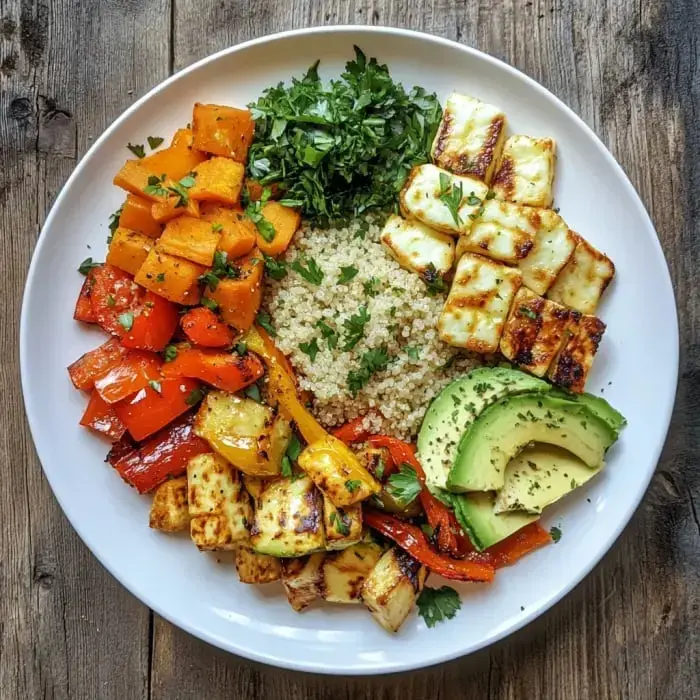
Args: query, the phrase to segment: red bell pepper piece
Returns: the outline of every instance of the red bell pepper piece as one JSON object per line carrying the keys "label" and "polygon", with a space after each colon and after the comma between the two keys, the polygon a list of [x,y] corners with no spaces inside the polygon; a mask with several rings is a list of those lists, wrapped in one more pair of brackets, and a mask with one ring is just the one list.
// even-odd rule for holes
{"label": "red bell pepper piece", "polygon": [[124,314],[134,313],[141,305],[146,294],[146,290],[137,285],[129,274],[109,264],[105,264],[92,270],[93,283],[90,293],[90,298],[97,323],[107,332],[120,338],[126,334],[128,325],[125,321]]}
{"label": "red bell pepper piece", "polygon": [[92,389],[95,381],[121,362],[128,351],[122,347],[117,339],[112,338],[97,348],[86,353],[68,367],[69,376],[73,384],[77,389],[84,390]]}
{"label": "red bell pepper piece", "polygon": [[199,379],[219,389],[233,392],[238,391],[253,383],[264,374],[264,365],[258,356],[252,353],[247,353],[242,356],[235,353],[230,353],[209,349],[185,348],[180,347],[175,359],[163,365],[163,375],[167,377],[187,377]]}
{"label": "red bell pepper piece", "polygon": [[147,387],[150,381],[156,381],[161,379],[160,369],[162,362],[160,358],[153,353],[136,350],[127,350],[122,358],[104,374],[95,380],[94,385],[96,390],[107,403],[113,404],[126,398]]}
{"label": "red bell pepper piece", "polygon": [[139,390],[136,394],[113,405],[114,411],[127,428],[131,436],[138,441],[143,440],[164,427],[191,408],[197,395],[192,393],[199,389],[199,383],[195,380],[184,378],[168,378],[157,381]]}
{"label": "red bell pepper piece", "polygon": [[94,283],[93,274],[93,270],[90,270],[87,275],[79,293],[74,312],[74,319],[80,321],[88,323],[95,323],[97,318],[92,306],[91,297],[91,291]]}
{"label": "red bell pepper piece", "polygon": [[194,434],[193,428],[194,414],[188,414],[151,438],[140,447],[132,447],[123,441],[114,445],[107,459],[125,481],[137,489],[138,493],[148,493],[170,477],[178,477],[185,473],[188,461],[196,455],[211,452],[208,443]]}
{"label": "red bell pepper piece", "polygon": [[505,539],[482,552],[480,556],[485,558],[496,568],[501,568],[512,564],[530,552],[552,542],[550,534],[537,522],[532,522]]}
{"label": "red bell pepper piece", "polygon": [[171,339],[177,327],[179,319],[178,307],[173,303],[154,293],[149,291],[145,296],[141,305],[132,312],[134,317],[132,327],[122,338],[123,347],[159,352],[163,350]]}
{"label": "red bell pepper piece", "polygon": [[369,509],[363,509],[363,519],[365,523],[393,541],[412,556],[430,569],[446,578],[454,580],[488,582],[493,580],[495,573],[494,567],[475,554],[473,558],[455,559],[443,554],[439,553],[432,549],[426,536],[420,528],[390,515]]}
{"label": "red bell pepper piece", "polygon": [[333,436],[345,443],[349,444],[366,441],[370,437],[370,433],[365,427],[365,419],[372,415],[377,415],[371,411],[366,414],[353,419],[332,431]]}
{"label": "red bell pepper piece", "polygon": [[104,435],[114,441],[120,440],[124,435],[126,431],[126,427],[116,413],[113,407],[108,404],[100,397],[98,393],[93,391],[91,395],[85,411],[80,421],[80,425],[90,428],[96,432]]}
{"label": "red bell pepper piece", "polygon": [[233,329],[221,320],[211,309],[204,307],[198,307],[190,310],[181,318],[181,326],[189,341],[195,345],[205,347],[229,347],[233,344],[235,336]]}

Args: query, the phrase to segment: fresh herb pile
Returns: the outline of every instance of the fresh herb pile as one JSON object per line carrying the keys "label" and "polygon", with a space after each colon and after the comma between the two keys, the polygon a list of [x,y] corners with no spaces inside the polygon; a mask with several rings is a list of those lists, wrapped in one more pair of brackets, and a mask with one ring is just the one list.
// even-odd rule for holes
{"label": "fresh herb pile", "polygon": [[311,67],[302,80],[294,79],[291,85],[280,84],[267,89],[258,101],[250,105],[256,124],[256,136],[249,153],[248,174],[263,184],[277,183],[285,193],[285,198],[301,207],[305,218],[316,225],[339,224],[370,210],[393,209],[398,194],[412,166],[426,162],[442,113],[437,97],[416,86],[408,94],[402,85],[393,81],[386,66],[378,64],[374,57],[368,60],[359,48],[355,46],[356,58],[348,63],[340,79],[324,85],[318,76],[318,62]]}

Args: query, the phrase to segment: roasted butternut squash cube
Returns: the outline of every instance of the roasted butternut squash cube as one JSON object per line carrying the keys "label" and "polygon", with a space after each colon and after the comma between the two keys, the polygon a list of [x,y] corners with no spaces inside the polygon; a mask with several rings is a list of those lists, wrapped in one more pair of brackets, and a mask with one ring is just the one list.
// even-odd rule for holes
{"label": "roasted butternut squash cube", "polygon": [[199,277],[207,268],[190,261],[160,251],[156,248],[151,249],[146,259],[135,275],[135,282],[172,302],[187,305],[196,305],[200,300]]}
{"label": "roasted butternut squash cube", "polygon": [[235,328],[242,331],[246,330],[252,326],[259,309],[262,297],[263,258],[256,248],[247,257],[235,262],[240,277],[233,279],[224,279],[219,281],[215,289],[207,287],[205,291],[205,297],[215,300],[220,308],[222,319]]}
{"label": "roasted butternut squash cube", "polygon": [[113,181],[113,184],[135,195],[149,200],[153,202],[165,201],[169,195],[167,188],[172,185],[172,181],[167,178],[160,183],[161,187],[155,188],[149,187],[149,178],[155,177],[160,179],[163,173],[156,173],[144,166],[142,160],[127,160],[125,164],[115,177]]}
{"label": "roasted butternut squash cube", "polygon": [[190,519],[188,504],[188,490],[187,477],[183,476],[165,481],[156,489],[150,511],[149,526],[154,529],[166,532],[174,532],[187,529]]}
{"label": "roasted butternut squash cube", "polygon": [[158,175],[164,174],[169,178],[175,181],[179,181],[191,172],[206,159],[206,155],[193,146],[193,138],[188,139],[184,134],[177,138],[176,144],[156,152],[140,160],[142,165]]}
{"label": "roasted butternut squash cube", "polygon": [[214,231],[210,222],[185,216],[173,220],[166,225],[158,243],[159,249],[165,253],[178,256],[202,265],[211,266],[221,235],[218,231]]}
{"label": "roasted butternut squash cube", "polygon": [[281,563],[279,559],[269,555],[261,554],[255,552],[248,547],[242,546],[236,550],[235,559],[236,568],[241,582],[251,584],[260,584],[272,582],[279,580],[281,576]]}
{"label": "roasted butternut squash cube", "polygon": [[288,248],[295,233],[299,227],[301,220],[301,215],[297,210],[274,201],[268,201],[262,208],[261,212],[264,217],[274,228],[274,237],[268,242],[261,232],[257,230],[257,246],[264,253],[271,256],[278,256]]}
{"label": "roasted butternut squash cube", "polygon": [[224,204],[233,205],[238,204],[243,183],[245,168],[242,164],[228,158],[220,157],[215,157],[210,160],[203,162],[194,170],[195,183],[188,191],[189,197],[194,200],[219,202]]}
{"label": "roasted butternut squash cube", "polygon": [[159,202],[153,203],[151,209],[152,217],[157,223],[162,224],[184,215],[194,218],[199,218],[200,214],[200,206],[198,201],[190,199],[187,200],[186,204],[182,206],[180,197],[176,195],[171,195],[166,200]]}
{"label": "roasted butternut squash cube", "polygon": [[195,103],[193,111],[193,120],[194,144],[197,149],[219,156],[229,157],[243,164],[247,161],[248,150],[253,139],[255,127],[250,111],[221,105]]}
{"label": "roasted butternut squash cube", "polygon": [[155,206],[152,202],[144,197],[132,194],[128,194],[126,200],[122,206],[119,221],[119,226],[133,231],[140,232],[152,238],[157,238],[160,236],[162,229],[161,225],[155,220],[152,214],[152,207]]}
{"label": "roasted butternut squash cube", "polygon": [[153,239],[142,233],[118,227],[115,231],[110,242],[106,262],[131,274],[135,275],[146,259],[154,243]]}
{"label": "roasted butternut squash cube", "polygon": [[188,499],[190,520],[190,533],[193,541],[200,550],[234,550],[240,544],[247,541],[249,536],[248,528],[252,522],[253,513],[248,494],[243,487],[239,473],[226,459],[214,454],[203,454],[190,459],[187,467]]}
{"label": "roasted butternut squash cube", "polygon": [[323,551],[302,557],[282,559],[282,582],[289,602],[295,611],[299,612],[308,606],[320,596],[321,568],[326,555]]}
{"label": "roasted butternut squash cube", "polygon": [[173,136],[170,145],[171,148],[176,147],[184,147],[182,146],[194,147],[194,135],[192,129],[188,127],[185,127],[177,130]]}
{"label": "roasted butternut squash cube", "polygon": [[257,229],[251,220],[246,217],[240,210],[233,209],[218,205],[206,204],[207,212],[202,214],[202,219],[211,223],[212,227],[220,231],[220,238],[218,248],[226,253],[229,259],[237,259],[251,252],[255,246],[256,242]]}
{"label": "roasted butternut squash cube", "polygon": [[366,579],[374,568],[382,555],[382,547],[374,542],[360,542],[340,551],[325,555],[321,570],[320,595],[327,602],[343,603],[360,603],[362,589]]}

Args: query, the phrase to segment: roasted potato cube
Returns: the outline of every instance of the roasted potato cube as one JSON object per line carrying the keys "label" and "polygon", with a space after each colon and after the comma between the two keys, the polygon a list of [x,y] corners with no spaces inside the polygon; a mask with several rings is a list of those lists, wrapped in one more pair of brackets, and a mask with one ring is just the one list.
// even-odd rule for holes
{"label": "roasted potato cube", "polygon": [[243,183],[245,168],[242,164],[227,158],[215,157],[202,163],[193,172],[195,183],[188,191],[189,197],[194,200],[219,202],[230,205],[238,204]]}
{"label": "roasted potato cube", "polygon": [[166,532],[174,532],[187,529],[190,522],[190,516],[188,506],[188,484],[186,475],[165,481],[155,491],[150,511],[149,526],[154,529]]}
{"label": "roasted potato cube", "polygon": [[194,430],[196,434],[206,440],[212,448],[244,473],[253,476],[274,476],[280,474],[282,458],[288,446],[291,435],[290,423],[271,408],[248,398],[242,398],[232,393],[220,391],[210,391],[200,406],[195,422]]}
{"label": "roasted potato cube", "polygon": [[214,230],[209,222],[186,216],[175,219],[167,224],[158,242],[158,247],[162,252],[180,257],[205,266],[211,266],[221,236],[220,232]]}
{"label": "roasted potato cube", "polygon": [[612,261],[582,238],[578,236],[576,248],[571,258],[547,293],[548,298],[559,303],[572,308],[583,314],[593,314],[603,293],[614,276],[615,268]]}
{"label": "roasted potato cube", "polygon": [[470,96],[453,93],[446,102],[441,123],[438,128],[431,150],[432,159],[435,164],[458,175],[470,175],[488,184],[493,175],[505,141],[506,125],[506,115],[498,108]]}
{"label": "roasted potato cube", "polygon": [[553,200],[553,183],[556,158],[554,140],[550,138],[535,138],[525,135],[513,135],[506,140],[499,165],[491,184],[497,198],[529,206],[547,208],[551,207]]}
{"label": "roasted potato cube", "polygon": [[414,219],[407,220],[393,214],[387,220],[381,235],[381,240],[389,253],[402,267],[420,275],[435,274],[444,275],[451,270],[454,260],[455,243],[450,236],[434,230],[419,221]]}
{"label": "roasted potato cube", "polygon": [[220,229],[220,237],[218,248],[226,253],[230,260],[237,259],[249,253],[255,248],[257,232],[255,224],[240,211],[217,205],[208,205],[206,213],[202,214],[201,219],[210,222],[213,228]]}
{"label": "roasted potato cube", "polygon": [[241,582],[251,584],[262,584],[276,581],[281,578],[281,566],[280,559],[267,555],[257,553],[244,545],[236,549],[235,560],[236,568]]}
{"label": "roasted potato cube", "polygon": [[570,259],[576,246],[576,236],[568,227],[564,220],[554,211],[541,209],[539,212],[540,224],[535,238],[533,247],[528,256],[518,262],[518,266],[523,276],[523,284],[537,294],[544,296],[559,274]]}
{"label": "roasted potato cube", "polygon": [[255,126],[249,110],[219,105],[195,103],[193,111],[193,118],[194,144],[196,148],[218,156],[224,156],[242,163],[247,161],[248,150],[253,139]]}
{"label": "roasted potato cube", "polygon": [[328,602],[347,603],[360,603],[362,587],[367,577],[375,566],[382,554],[382,547],[374,542],[360,542],[340,551],[327,554],[321,568],[320,596]]}
{"label": "roasted potato cube", "polygon": [[[402,213],[405,218],[415,218],[434,229],[452,235],[459,235],[469,230],[473,220],[488,192],[488,187],[479,180],[467,176],[461,177],[450,173],[432,164],[424,164],[413,168],[400,194],[399,199]],[[456,219],[450,206],[445,202],[455,201]]]}
{"label": "roasted potato cube", "polygon": [[361,503],[338,509],[324,494],[323,499],[323,518],[326,535],[326,549],[331,550],[341,550],[361,540],[363,534],[362,511]]}
{"label": "roasted potato cube", "polygon": [[533,247],[540,221],[537,209],[493,199],[485,202],[475,219],[469,232],[460,237],[459,246],[461,253],[470,252],[486,256],[493,259],[513,264],[527,257]]}
{"label": "roasted potato cube", "polygon": [[330,435],[310,444],[303,450],[298,459],[298,466],[310,476],[318,488],[320,488],[333,504],[339,507],[346,507],[359,502],[380,491],[382,487],[362,465],[355,454],[346,445],[336,438]]}
{"label": "roasted potato cube", "polygon": [[170,255],[159,250],[157,246],[151,250],[135,276],[135,282],[149,290],[173,302],[185,305],[196,305],[200,300],[199,278],[206,268],[190,261]]}
{"label": "roasted potato cube", "polygon": [[255,515],[251,535],[251,545],[256,552],[277,557],[297,557],[325,549],[325,535],[323,525],[321,495],[307,476],[292,478],[280,478],[267,483],[255,503]]}
{"label": "roasted potato cube", "polygon": [[565,333],[566,339],[561,349],[549,369],[547,376],[554,383],[576,393],[582,393],[585,388],[585,382],[606,328],[605,324],[598,317],[571,312]]}
{"label": "roasted potato cube", "polygon": [[284,559],[281,561],[282,573],[282,582],[290,605],[298,612],[309,606],[320,594],[321,572],[322,563],[326,555],[323,551],[305,557]]}
{"label": "roasted potato cube", "polygon": [[153,239],[142,233],[118,227],[115,231],[110,242],[106,262],[131,274],[135,275],[146,259],[153,244]]}
{"label": "roasted potato cube", "polygon": [[253,513],[248,494],[243,487],[239,472],[226,460],[215,454],[205,454],[194,457],[189,461],[187,469],[188,496],[191,538],[200,550],[233,550],[241,543],[247,541],[249,536],[248,529],[252,520]]}
{"label": "roasted potato cube", "polygon": [[362,599],[374,617],[384,629],[390,632],[396,632],[411,612],[422,589],[427,575],[427,569],[407,553],[397,548],[392,548],[383,554],[365,581],[361,593]]}
{"label": "roasted potato cube", "polygon": [[480,353],[491,353],[497,351],[505,323],[512,301],[522,282],[520,271],[502,264],[495,262],[481,256],[465,253],[459,260],[452,285],[444,307],[438,321],[439,338],[448,344]]}
{"label": "roasted potato cube", "polygon": [[566,330],[571,312],[563,306],[541,297],[522,286],[515,296],[500,342],[500,350],[506,358],[539,377],[544,376],[566,339]]}

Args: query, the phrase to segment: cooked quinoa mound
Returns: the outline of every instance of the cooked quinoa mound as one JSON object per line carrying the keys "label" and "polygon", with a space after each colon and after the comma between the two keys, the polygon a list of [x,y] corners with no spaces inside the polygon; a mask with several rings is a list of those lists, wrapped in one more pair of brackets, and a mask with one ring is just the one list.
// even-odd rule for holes
{"label": "cooked quinoa mound", "polygon": [[[332,428],[360,415],[369,414],[367,427],[374,432],[385,432],[402,438],[413,438],[417,432],[429,403],[446,384],[479,364],[475,356],[459,352],[438,340],[437,322],[446,294],[431,295],[417,274],[404,270],[388,254],[379,241],[381,228],[370,220],[361,220],[346,228],[323,230],[302,227],[284,258],[288,266],[299,258],[306,270],[312,259],[324,274],[319,285],[310,282],[290,267],[281,282],[267,278],[263,304],[277,335],[275,339],[282,351],[288,355],[299,376],[300,387],[313,393],[313,412],[324,425]],[[367,371],[373,359],[388,357],[387,368],[376,372]],[[360,337],[353,349],[345,350],[354,328]],[[364,376],[368,383],[359,389],[357,378]]]}

